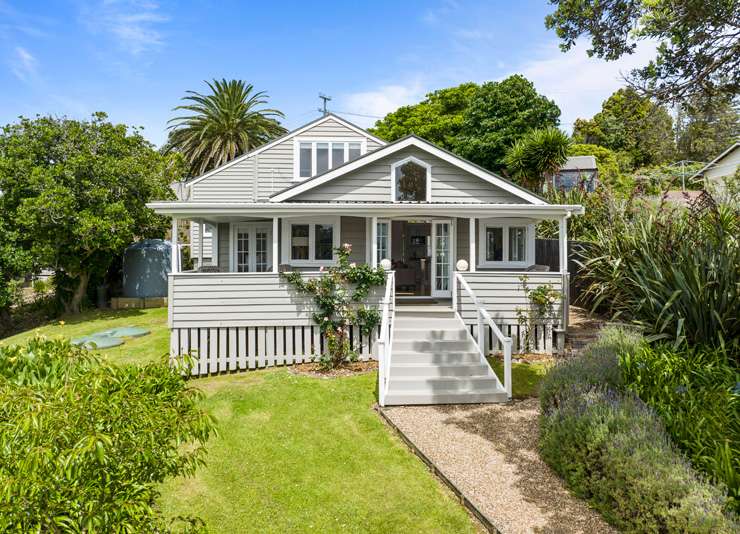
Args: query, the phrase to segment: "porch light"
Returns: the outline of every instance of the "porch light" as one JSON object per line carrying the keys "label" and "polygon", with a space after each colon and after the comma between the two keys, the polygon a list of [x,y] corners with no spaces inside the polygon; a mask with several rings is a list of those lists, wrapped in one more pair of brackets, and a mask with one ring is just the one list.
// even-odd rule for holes
{"label": "porch light", "polygon": [[464,272],[468,270],[469,266],[468,262],[465,259],[461,259],[457,261],[456,266],[456,270],[462,272]]}

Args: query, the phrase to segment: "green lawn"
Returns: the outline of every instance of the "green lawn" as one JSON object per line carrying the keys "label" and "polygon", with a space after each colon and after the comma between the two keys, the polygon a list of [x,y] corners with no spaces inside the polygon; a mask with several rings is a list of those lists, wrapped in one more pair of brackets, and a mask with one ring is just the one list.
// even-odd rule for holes
{"label": "green lawn", "polygon": [[[519,399],[538,396],[538,390],[540,382],[544,377],[551,364],[540,362],[534,363],[512,363],[512,395],[514,399]],[[489,357],[488,361],[501,381],[504,381],[504,367],[503,362],[497,358]]]}
{"label": "green lawn", "polygon": [[[161,506],[167,516],[194,515],[203,518],[212,532],[476,532],[476,527],[466,511],[381,420],[373,410],[377,373],[333,379],[321,379],[294,375],[284,368],[193,379],[190,384],[204,392],[203,406],[217,419],[218,435],[209,440],[207,461],[194,477],[170,480],[164,485]],[[0,344],[19,343],[37,333],[49,336],[75,337],[118,326],[143,326],[153,330],[148,336],[126,340],[124,345],[100,352],[107,358],[122,363],[155,361],[168,351],[166,309],[86,313],[2,340]]]}
{"label": "green lawn", "polygon": [[169,333],[166,326],[167,312],[166,307],[141,310],[92,311],[69,317],[64,317],[59,321],[55,321],[43,326],[8,338],[0,339],[0,346],[21,343],[38,333],[50,337],[62,336],[73,338],[116,327],[129,326],[140,326],[149,329],[151,333],[143,337],[126,339],[124,345],[99,351],[105,357],[121,363],[143,363],[151,361],[158,361],[165,357],[169,350]]}
{"label": "green lawn", "polygon": [[162,505],[168,514],[194,514],[200,516],[216,532],[475,532],[474,524],[462,507],[383,423],[371,407],[375,400],[376,373],[336,379],[321,379],[294,375],[285,369],[265,371],[208,378],[193,382],[206,393],[205,406],[217,419],[220,435],[209,443],[208,464],[192,478],[175,480],[165,485]]}

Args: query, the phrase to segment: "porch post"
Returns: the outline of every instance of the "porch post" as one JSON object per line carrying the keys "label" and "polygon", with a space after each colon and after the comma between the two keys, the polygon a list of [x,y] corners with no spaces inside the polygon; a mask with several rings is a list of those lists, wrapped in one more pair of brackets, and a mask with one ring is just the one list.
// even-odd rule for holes
{"label": "porch post", "polygon": [[469,220],[469,272],[476,272],[476,243],[477,239],[476,230],[476,218],[472,217]]}
{"label": "porch post", "polygon": [[203,265],[204,240],[205,225],[201,219],[198,224],[199,247],[198,248],[198,268],[201,269]]}
{"label": "porch post", "polygon": [[277,274],[278,270],[279,259],[278,240],[278,229],[279,231],[278,222],[279,221],[278,217],[273,217],[272,224],[272,272]]}
{"label": "porch post", "polygon": [[563,216],[559,222],[559,257],[560,273],[567,273],[568,267],[568,255],[567,224],[567,217]]}
{"label": "porch post", "polygon": [[376,268],[378,263],[377,258],[377,217],[372,217],[371,220],[371,267]]}
{"label": "porch post", "polygon": [[171,239],[171,272],[174,274],[179,271],[179,256],[178,233],[178,220],[176,217],[172,217],[172,226],[171,230],[172,234]]}

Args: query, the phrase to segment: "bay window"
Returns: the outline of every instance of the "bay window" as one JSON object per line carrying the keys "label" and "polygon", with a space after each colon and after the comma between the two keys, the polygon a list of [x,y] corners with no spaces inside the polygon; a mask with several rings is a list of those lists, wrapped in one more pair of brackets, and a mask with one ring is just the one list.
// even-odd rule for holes
{"label": "bay window", "polygon": [[302,180],[318,175],[358,158],[366,152],[366,140],[349,141],[297,139],[295,153],[295,178]]}

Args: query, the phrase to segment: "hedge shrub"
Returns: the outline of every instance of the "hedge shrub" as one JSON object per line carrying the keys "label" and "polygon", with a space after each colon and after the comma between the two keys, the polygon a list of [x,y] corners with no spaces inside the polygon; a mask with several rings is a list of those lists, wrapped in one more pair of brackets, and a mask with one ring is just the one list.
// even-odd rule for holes
{"label": "hedge shrub", "polygon": [[694,467],[701,470],[713,479],[726,485],[735,502],[735,509],[740,511],[740,387],[740,373],[724,349],[700,347],[678,349],[665,345],[645,346],[641,350],[621,353],[620,364],[627,388],[638,396],[659,414],[673,440],[689,457]]}
{"label": "hedge shrub", "polygon": [[659,417],[633,393],[624,391],[623,377],[619,369],[619,353],[639,351],[642,346],[639,336],[611,328],[581,356],[555,367],[544,379],[541,391],[542,412],[540,446],[543,459],[565,480],[575,493],[586,499],[614,525],[627,532],[674,532],[703,533],[736,532],[740,526],[730,510],[731,501],[720,488],[709,483],[693,470],[685,458],[672,442]]}
{"label": "hedge shrub", "polygon": [[155,505],[159,485],[166,477],[191,474],[203,461],[205,444],[213,429],[213,422],[197,405],[198,393],[187,386],[179,373],[163,364],[140,366],[111,366],[66,341],[35,338],[23,346],[0,347],[0,531],[39,532],[75,531],[100,532],[161,532],[169,529]]}

